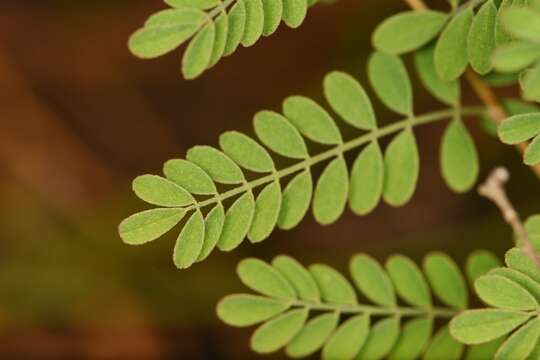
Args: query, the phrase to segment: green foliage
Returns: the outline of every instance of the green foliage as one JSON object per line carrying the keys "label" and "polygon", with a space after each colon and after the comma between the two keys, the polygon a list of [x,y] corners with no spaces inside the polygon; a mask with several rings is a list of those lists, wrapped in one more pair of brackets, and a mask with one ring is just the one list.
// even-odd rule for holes
{"label": "green foliage", "polygon": [[159,11],[148,18],[143,27],[135,32],[129,40],[129,47],[132,53],[140,58],[149,59],[161,56],[176,49],[184,43],[191,39],[184,54],[182,62],[182,74],[187,79],[193,79],[199,76],[207,69],[215,65],[221,57],[230,55],[240,46],[249,47],[257,42],[261,36],[269,36],[276,31],[281,21],[291,28],[295,28],[301,25],[307,13],[308,3],[304,0],[240,0],[212,1],[191,0],[179,1],[169,0],[165,2],[172,8]]}
{"label": "green foliage", "polygon": [[540,163],[540,113],[529,113],[527,114],[515,115],[508,118],[501,124],[498,131],[499,137],[502,142],[509,144],[517,144],[532,139],[534,140],[528,145],[524,155],[524,162],[529,165]]}
{"label": "green foliage", "polygon": [[[122,222],[118,231],[126,243],[138,244],[154,240],[170,230],[186,216],[173,254],[176,267],[185,268],[205,259],[215,247],[223,251],[233,250],[247,237],[253,244],[269,237],[275,227],[291,230],[304,218],[310,206],[316,221],[323,225],[334,223],[342,215],[348,203],[353,212],[363,215],[372,211],[383,198],[386,203],[398,207],[408,202],[414,194],[420,170],[419,154],[413,130],[414,126],[454,116],[454,109],[420,116],[413,115],[410,79],[401,60],[394,55],[374,53],[368,67],[369,78],[377,95],[391,109],[408,118],[379,129],[370,100],[362,86],[350,76],[341,72],[333,72],[325,77],[324,88],[326,97],[333,110],[347,123],[365,132],[355,138],[344,141],[337,123],[329,112],[312,100],[303,96],[288,97],[283,104],[283,115],[270,111],[261,111],[255,115],[253,123],[257,139],[236,131],[224,132],[219,139],[220,150],[209,146],[195,146],[188,151],[185,159],[168,160],[163,166],[164,177],[146,174],[135,179],[133,186],[136,196],[160,208],[133,215]],[[473,186],[478,175],[478,162],[474,145],[465,127],[454,119],[443,138],[441,149],[441,167],[444,178],[453,190],[462,192]],[[275,168],[277,156],[294,159],[295,163],[282,169]],[[377,139],[397,132],[383,154]],[[315,184],[311,172],[314,165],[327,162]],[[346,162],[344,154],[352,149],[359,152],[351,167]],[[309,143],[318,143],[328,148],[310,156]],[[459,101],[455,96],[451,102],[457,106]]]}
{"label": "green foliage", "polygon": [[[238,268],[240,278],[245,285],[262,295],[231,295],[224,298],[217,306],[218,317],[231,326],[250,326],[256,323],[264,323],[252,334],[251,347],[257,353],[268,353],[284,348],[288,356],[296,358],[308,356],[320,350],[323,359],[414,359],[424,354],[425,359],[438,359],[440,355],[448,351],[459,356],[464,347],[450,337],[446,325],[440,328],[432,339],[435,318],[446,319],[467,306],[467,286],[457,266],[449,257],[439,253],[431,253],[424,258],[424,267],[429,281],[429,285],[419,268],[408,258],[398,255],[391,257],[384,268],[374,259],[365,254],[356,254],[350,261],[350,271],[357,291],[376,305],[360,304],[353,285],[342,275],[331,267],[320,264],[311,265],[308,270],[293,259],[282,255],[274,259],[271,264],[255,259],[248,259],[241,262]],[[444,308],[435,307],[431,300],[430,285],[436,298],[450,307]],[[398,298],[404,301],[407,305],[398,304]],[[245,312],[239,310],[239,306],[245,306]],[[254,315],[245,314],[253,309]],[[280,272],[286,276],[277,276]]]}
{"label": "green foliage", "polygon": [[[535,359],[531,355],[534,349],[540,345],[540,320],[538,311],[540,298],[540,271],[526,254],[520,248],[514,248],[507,252],[505,259],[507,268],[498,267],[491,270],[486,274],[478,277],[475,282],[476,292],[481,299],[493,308],[468,310],[456,316],[450,323],[450,331],[453,337],[464,344],[483,344],[485,351],[494,355],[494,359]],[[508,336],[504,343],[500,338]]]}

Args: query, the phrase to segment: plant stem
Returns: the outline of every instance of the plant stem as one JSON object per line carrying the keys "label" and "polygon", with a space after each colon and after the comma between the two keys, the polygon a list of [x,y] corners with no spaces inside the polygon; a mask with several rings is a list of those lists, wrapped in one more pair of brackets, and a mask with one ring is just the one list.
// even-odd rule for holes
{"label": "plant stem", "polygon": [[[472,88],[477,95],[485,105],[489,114],[490,114],[489,119],[496,123],[498,126],[507,116],[506,112],[502,107],[495,94],[487,84],[473,70],[469,69],[465,72],[465,77]],[[426,4],[421,0],[404,0],[412,9],[419,10],[427,10],[428,8]],[[532,170],[540,180],[540,164],[530,166]],[[516,148],[523,154],[528,145],[527,143],[521,143],[516,145]]]}
{"label": "plant stem", "polygon": [[[184,208],[187,211],[221,202],[229,198],[247,191],[251,191],[252,189],[274,181],[278,181],[287,176],[303,170],[308,169],[312,166],[336,156],[341,156],[346,152],[390,134],[406,129],[406,128],[434,122],[454,117],[455,109],[445,109],[411,118],[407,118],[382,128],[374,130],[368,133],[338,145],[330,149],[308,158],[288,167],[262,177],[243,184],[226,192]],[[476,107],[461,108],[461,114],[465,116],[482,114],[485,109]]]}
{"label": "plant stem", "polygon": [[521,247],[525,253],[534,263],[540,270],[540,258],[536,251],[518,214],[508,197],[505,190],[505,185],[509,179],[510,176],[508,170],[502,167],[500,167],[493,170],[486,180],[478,189],[479,194],[487,198],[496,204],[500,210],[505,220],[512,228],[516,236],[516,245]]}
{"label": "plant stem", "polygon": [[423,308],[401,307],[382,307],[366,305],[319,303],[304,301],[294,301],[291,306],[306,307],[312,310],[329,311],[334,311],[342,313],[351,314],[361,313],[371,315],[383,315],[406,316],[423,316],[449,318],[457,314],[459,310],[444,308]]}

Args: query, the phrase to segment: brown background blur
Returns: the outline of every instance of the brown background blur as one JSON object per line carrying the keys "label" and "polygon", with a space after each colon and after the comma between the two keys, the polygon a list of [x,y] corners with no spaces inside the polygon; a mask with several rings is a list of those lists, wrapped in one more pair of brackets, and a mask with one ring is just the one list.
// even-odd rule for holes
{"label": "brown background blur", "polygon": [[[375,25],[390,14],[406,8],[400,1],[343,0],[331,6],[314,6],[303,26],[295,31],[282,26],[276,34],[247,49],[242,48],[195,81],[184,81],[179,74],[180,51],[153,61],[140,61],[128,53],[125,41],[149,14],[164,7],[158,0],[96,0],[90,1],[2,0],[0,10],[0,358],[136,358],[234,359],[255,357],[248,349],[249,330],[228,328],[217,321],[213,308],[222,295],[244,290],[235,275],[235,264],[245,256],[258,256],[267,260],[282,252],[298,257],[303,263],[325,262],[345,271],[349,257],[358,250],[371,253],[382,260],[391,252],[403,252],[419,260],[428,250],[445,250],[461,263],[468,251],[486,246],[500,253],[511,244],[511,235],[494,207],[472,192],[462,197],[449,192],[438,171],[438,144],[443,127],[441,123],[416,130],[422,156],[421,178],[414,199],[401,210],[382,205],[370,216],[358,217],[348,212],[332,226],[320,227],[309,214],[299,227],[289,232],[275,231],[271,238],[258,246],[245,243],[232,253],[214,252],[207,261],[183,272],[175,269],[171,261],[174,233],[143,247],[130,247],[120,242],[116,227],[121,219],[145,207],[130,192],[130,179],[142,173],[157,173],[166,159],[183,156],[188,148],[197,144],[216,144],[219,133],[231,129],[251,132],[251,116],[260,109],[278,109],[284,97],[297,93],[321,98],[321,78],[332,69],[348,70],[365,83],[365,61],[370,51],[369,36]],[[540,212],[538,181],[520,162],[518,154],[481,131],[474,120],[470,124],[481,153],[483,178],[494,165],[503,164],[512,169],[511,196],[523,215]],[[440,106],[416,85],[415,104],[418,113]],[[376,103],[380,123],[387,123],[398,118]],[[477,100],[466,90],[466,102]]]}

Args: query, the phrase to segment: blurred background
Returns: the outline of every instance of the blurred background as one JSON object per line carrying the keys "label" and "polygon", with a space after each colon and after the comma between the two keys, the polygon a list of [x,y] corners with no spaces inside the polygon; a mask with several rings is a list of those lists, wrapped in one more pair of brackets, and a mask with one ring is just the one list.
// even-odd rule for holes
{"label": "blurred background", "polygon": [[[141,247],[123,245],[117,234],[117,223],[146,206],[131,193],[131,178],[144,173],[159,173],[164,160],[183,157],[187,149],[198,144],[216,145],[220,132],[233,129],[250,133],[252,114],[261,109],[279,110],[281,101],[290,94],[301,94],[320,99],[322,77],[333,68],[350,72],[366,84],[365,67],[371,31],[384,17],[407,8],[399,0],[342,0],[333,5],[312,7],[304,25],[295,31],[285,27],[248,49],[241,49],[193,82],[180,78],[180,51],[153,61],[140,61],[128,53],[126,39],[153,12],[165,7],[157,0],[76,1],[68,0],[3,0],[0,7],[0,358],[59,358],[238,359],[255,357],[248,349],[249,330],[228,328],[216,319],[214,305],[223,295],[244,290],[235,275],[235,266],[242,257],[257,256],[267,260],[282,252],[296,257],[306,264],[323,261],[344,271],[353,252],[369,252],[381,260],[393,252],[407,253],[417,260],[433,249],[448,252],[461,264],[469,251],[486,246],[501,255],[511,244],[511,234],[494,207],[473,192],[459,197],[448,190],[439,175],[438,145],[444,124],[418,128],[417,133],[422,159],[421,178],[414,199],[401,210],[382,205],[368,217],[356,217],[349,210],[337,223],[323,228],[315,223],[310,213],[297,229],[286,232],[276,230],[269,240],[257,245],[244,244],[232,253],[214,252],[208,260],[185,271],[175,270],[171,257],[175,233]],[[540,212],[540,195],[537,179],[521,163],[517,153],[481,130],[474,118],[469,123],[482,158],[482,179],[494,165],[503,164],[511,169],[510,195],[523,216]],[[415,85],[415,106],[419,113],[442,106]],[[398,119],[376,103],[379,122],[387,123]],[[465,89],[466,102],[475,103],[477,98]],[[515,88],[500,90],[509,95],[516,94]],[[266,358],[282,358],[280,353]]]}

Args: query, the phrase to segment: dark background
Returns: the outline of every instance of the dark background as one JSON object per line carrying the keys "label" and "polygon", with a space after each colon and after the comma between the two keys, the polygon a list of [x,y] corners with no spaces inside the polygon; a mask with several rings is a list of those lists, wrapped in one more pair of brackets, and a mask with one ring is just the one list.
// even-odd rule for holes
{"label": "dark background", "polygon": [[[345,271],[349,257],[357,251],[368,252],[382,260],[392,252],[402,252],[419,259],[430,250],[448,251],[461,265],[468,251],[485,246],[501,254],[511,243],[511,234],[494,207],[473,192],[462,196],[449,192],[438,172],[438,145],[443,127],[442,123],[417,129],[423,167],[414,200],[401,210],[382,205],[371,215],[359,218],[347,210],[340,220],[328,227],[317,226],[310,213],[294,231],[275,231],[271,238],[258,246],[245,243],[232,253],[214,252],[208,260],[185,271],[176,270],[171,259],[174,234],[141,247],[124,246],[117,234],[117,225],[123,218],[145,207],[131,193],[130,182],[135,175],[158,172],[166,159],[183,156],[189,147],[199,144],[216,145],[220,132],[233,129],[250,132],[252,114],[261,109],[278,110],[284,97],[298,93],[320,99],[323,74],[334,69],[350,71],[365,84],[365,61],[371,49],[368,37],[376,24],[391,14],[406,8],[402,1],[344,0],[330,6],[314,6],[302,27],[293,31],[282,25],[277,33],[248,49],[241,49],[193,82],[180,78],[180,51],[153,61],[140,61],[128,53],[125,41],[150,13],[165,7],[157,0],[31,1],[1,1],[0,7],[0,358],[135,358],[232,359],[255,357],[248,349],[249,330],[228,328],[218,321],[213,308],[221,296],[243,290],[233,268],[242,257],[257,256],[267,260],[280,253],[292,254],[304,263],[325,262]],[[521,163],[517,153],[483,132],[473,118],[469,123],[482,158],[482,178],[494,165],[503,164],[511,169],[510,195],[523,216],[540,211],[537,179]],[[441,106],[416,85],[414,102],[418,114]],[[376,103],[379,122],[386,123],[399,119]],[[466,102],[475,103],[475,96],[464,90]],[[517,95],[512,88],[501,91]]]}

